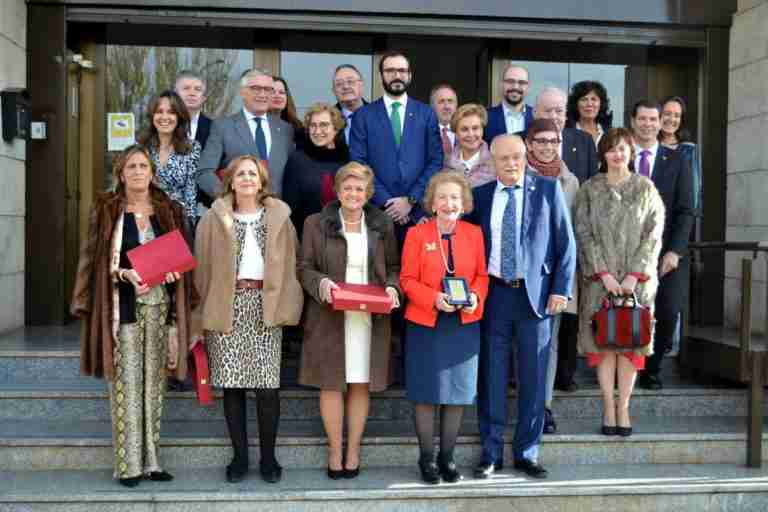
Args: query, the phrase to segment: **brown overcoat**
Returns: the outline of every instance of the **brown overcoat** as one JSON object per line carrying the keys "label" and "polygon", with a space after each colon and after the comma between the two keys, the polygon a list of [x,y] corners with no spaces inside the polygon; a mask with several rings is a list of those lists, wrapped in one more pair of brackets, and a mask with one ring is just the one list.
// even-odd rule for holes
{"label": "brown overcoat", "polygon": [[[116,227],[122,225],[122,217],[125,207],[125,199],[115,192],[107,192],[97,199],[90,213],[87,236],[82,242],[70,313],[82,319],[81,338],[81,374],[112,380],[113,376],[113,349],[120,320],[117,287],[117,281],[112,272],[119,258],[120,248],[114,238]],[[178,335],[178,349],[174,373],[177,378],[185,379],[187,371],[187,357],[189,342],[189,322],[191,309],[196,306],[198,299],[191,276],[189,271],[176,283],[174,300],[175,308],[168,320],[174,317]],[[155,216],[163,232],[180,229],[190,243],[183,207],[168,198],[165,193],[152,186],[150,190]]]}
{"label": "brown overcoat", "polygon": [[[319,282],[326,277],[335,282],[345,282],[347,259],[347,245],[342,230],[339,214],[340,201],[332,201],[320,213],[312,215],[305,220],[299,271],[302,286],[312,299],[307,301],[305,312],[304,334],[299,381],[303,385],[318,387],[324,390],[346,391],[345,358],[345,319],[343,311],[334,311],[331,306],[319,300]],[[400,294],[399,283],[400,257],[394,233],[393,223],[385,213],[367,204],[364,209],[368,241],[368,284],[394,287]],[[372,324],[369,390],[382,391],[391,383],[390,374],[391,340],[390,315],[372,314]]]}
{"label": "brown overcoat", "polygon": [[[192,312],[192,331],[194,335],[202,335],[204,330],[231,333],[233,324],[233,308],[237,275],[236,244],[233,211],[233,195],[229,193],[216,200],[209,211],[205,214],[198,225],[195,242],[195,253],[198,263],[194,276],[196,286],[201,296],[201,305]],[[298,242],[295,230],[290,218],[290,208],[281,200],[268,196],[263,201],[267,235],[264,254],[263,305],[264,323],[270,327],[297,325],[300,319],[303,303],[303,293],[297,277],[296,261],[298,250]]]}

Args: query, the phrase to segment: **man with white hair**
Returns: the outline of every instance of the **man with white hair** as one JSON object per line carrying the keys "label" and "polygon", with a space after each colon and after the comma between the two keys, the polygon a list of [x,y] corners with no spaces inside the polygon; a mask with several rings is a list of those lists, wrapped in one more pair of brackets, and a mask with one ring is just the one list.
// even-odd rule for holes
{"label": "man with white hair", "polygon": [[244,155],[255,155],[267,162],[274,194],[281,196],[284,168],[289,155],[294,149],[294,131],[293,126],[268,112],[271,98],[274,91],[273,77],[267,71],[253,68],[242,76],[240,84],[240,95],[243,101],[243,110],[231,116],[214,121],[206,147],[201,156],[197,176],[198,186],[211,197],[216,197],[221,189],[221,184],[215,173],[217,169],[223,168],[234,158]]}

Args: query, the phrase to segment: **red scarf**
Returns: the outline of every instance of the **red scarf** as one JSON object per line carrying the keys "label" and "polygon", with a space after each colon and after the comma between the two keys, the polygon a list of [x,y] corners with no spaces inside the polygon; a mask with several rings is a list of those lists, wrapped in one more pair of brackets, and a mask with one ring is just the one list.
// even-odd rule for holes
{"label": "red scarf", "polygon": [[551,177],[559,177],[561,170],[561,160],[559,156],[556,156],[551,162],[547,163],[542,162],[536,159],[532,152],[527,153],[528,164],[540,173],[541,175]]}

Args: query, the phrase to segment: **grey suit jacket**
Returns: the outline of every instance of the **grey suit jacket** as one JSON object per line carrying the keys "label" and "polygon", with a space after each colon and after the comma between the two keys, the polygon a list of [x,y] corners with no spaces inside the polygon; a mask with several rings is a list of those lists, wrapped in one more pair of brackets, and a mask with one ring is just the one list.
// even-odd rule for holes
{"label": "grey suit jacket", "polygon": [[[258,155],[258,149],[252,135],[244,114],[240,111],[234,115],[214,121],[204,150],[201,156],[196,177],[199,188],[212,197],[217,197],[221,190],[221,183],[215,173],[218,169],[226,166],[234,158],[247,154]],[[270,114],[268,119],[271,137],[271,146],[269,151],[268,164],[273,192],[280,197],[282,193],[282,186],[284,170],[288,157],[294,150],[294,129],[290,124]],[[263,155],[258,156],[264,160]]]}

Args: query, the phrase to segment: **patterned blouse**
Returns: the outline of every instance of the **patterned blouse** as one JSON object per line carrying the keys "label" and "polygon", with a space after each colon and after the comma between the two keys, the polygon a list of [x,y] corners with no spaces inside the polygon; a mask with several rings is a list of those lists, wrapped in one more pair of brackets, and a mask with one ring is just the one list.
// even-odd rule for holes
{"label": "patterned blouse", "polygon": [[191,141],[192,149],[188,154],[171,152],[165,166],[161,166],[158,148],[149,148],[150,154],[157,169],[156,182],[158,186],[168,194],[170,198],[178,202],[184,207],[188,219],[194,226],[194,221],[197,216],[197,203],[196,199],[197,193],[196,174],[201,152],[201,147],[198,141]]}

